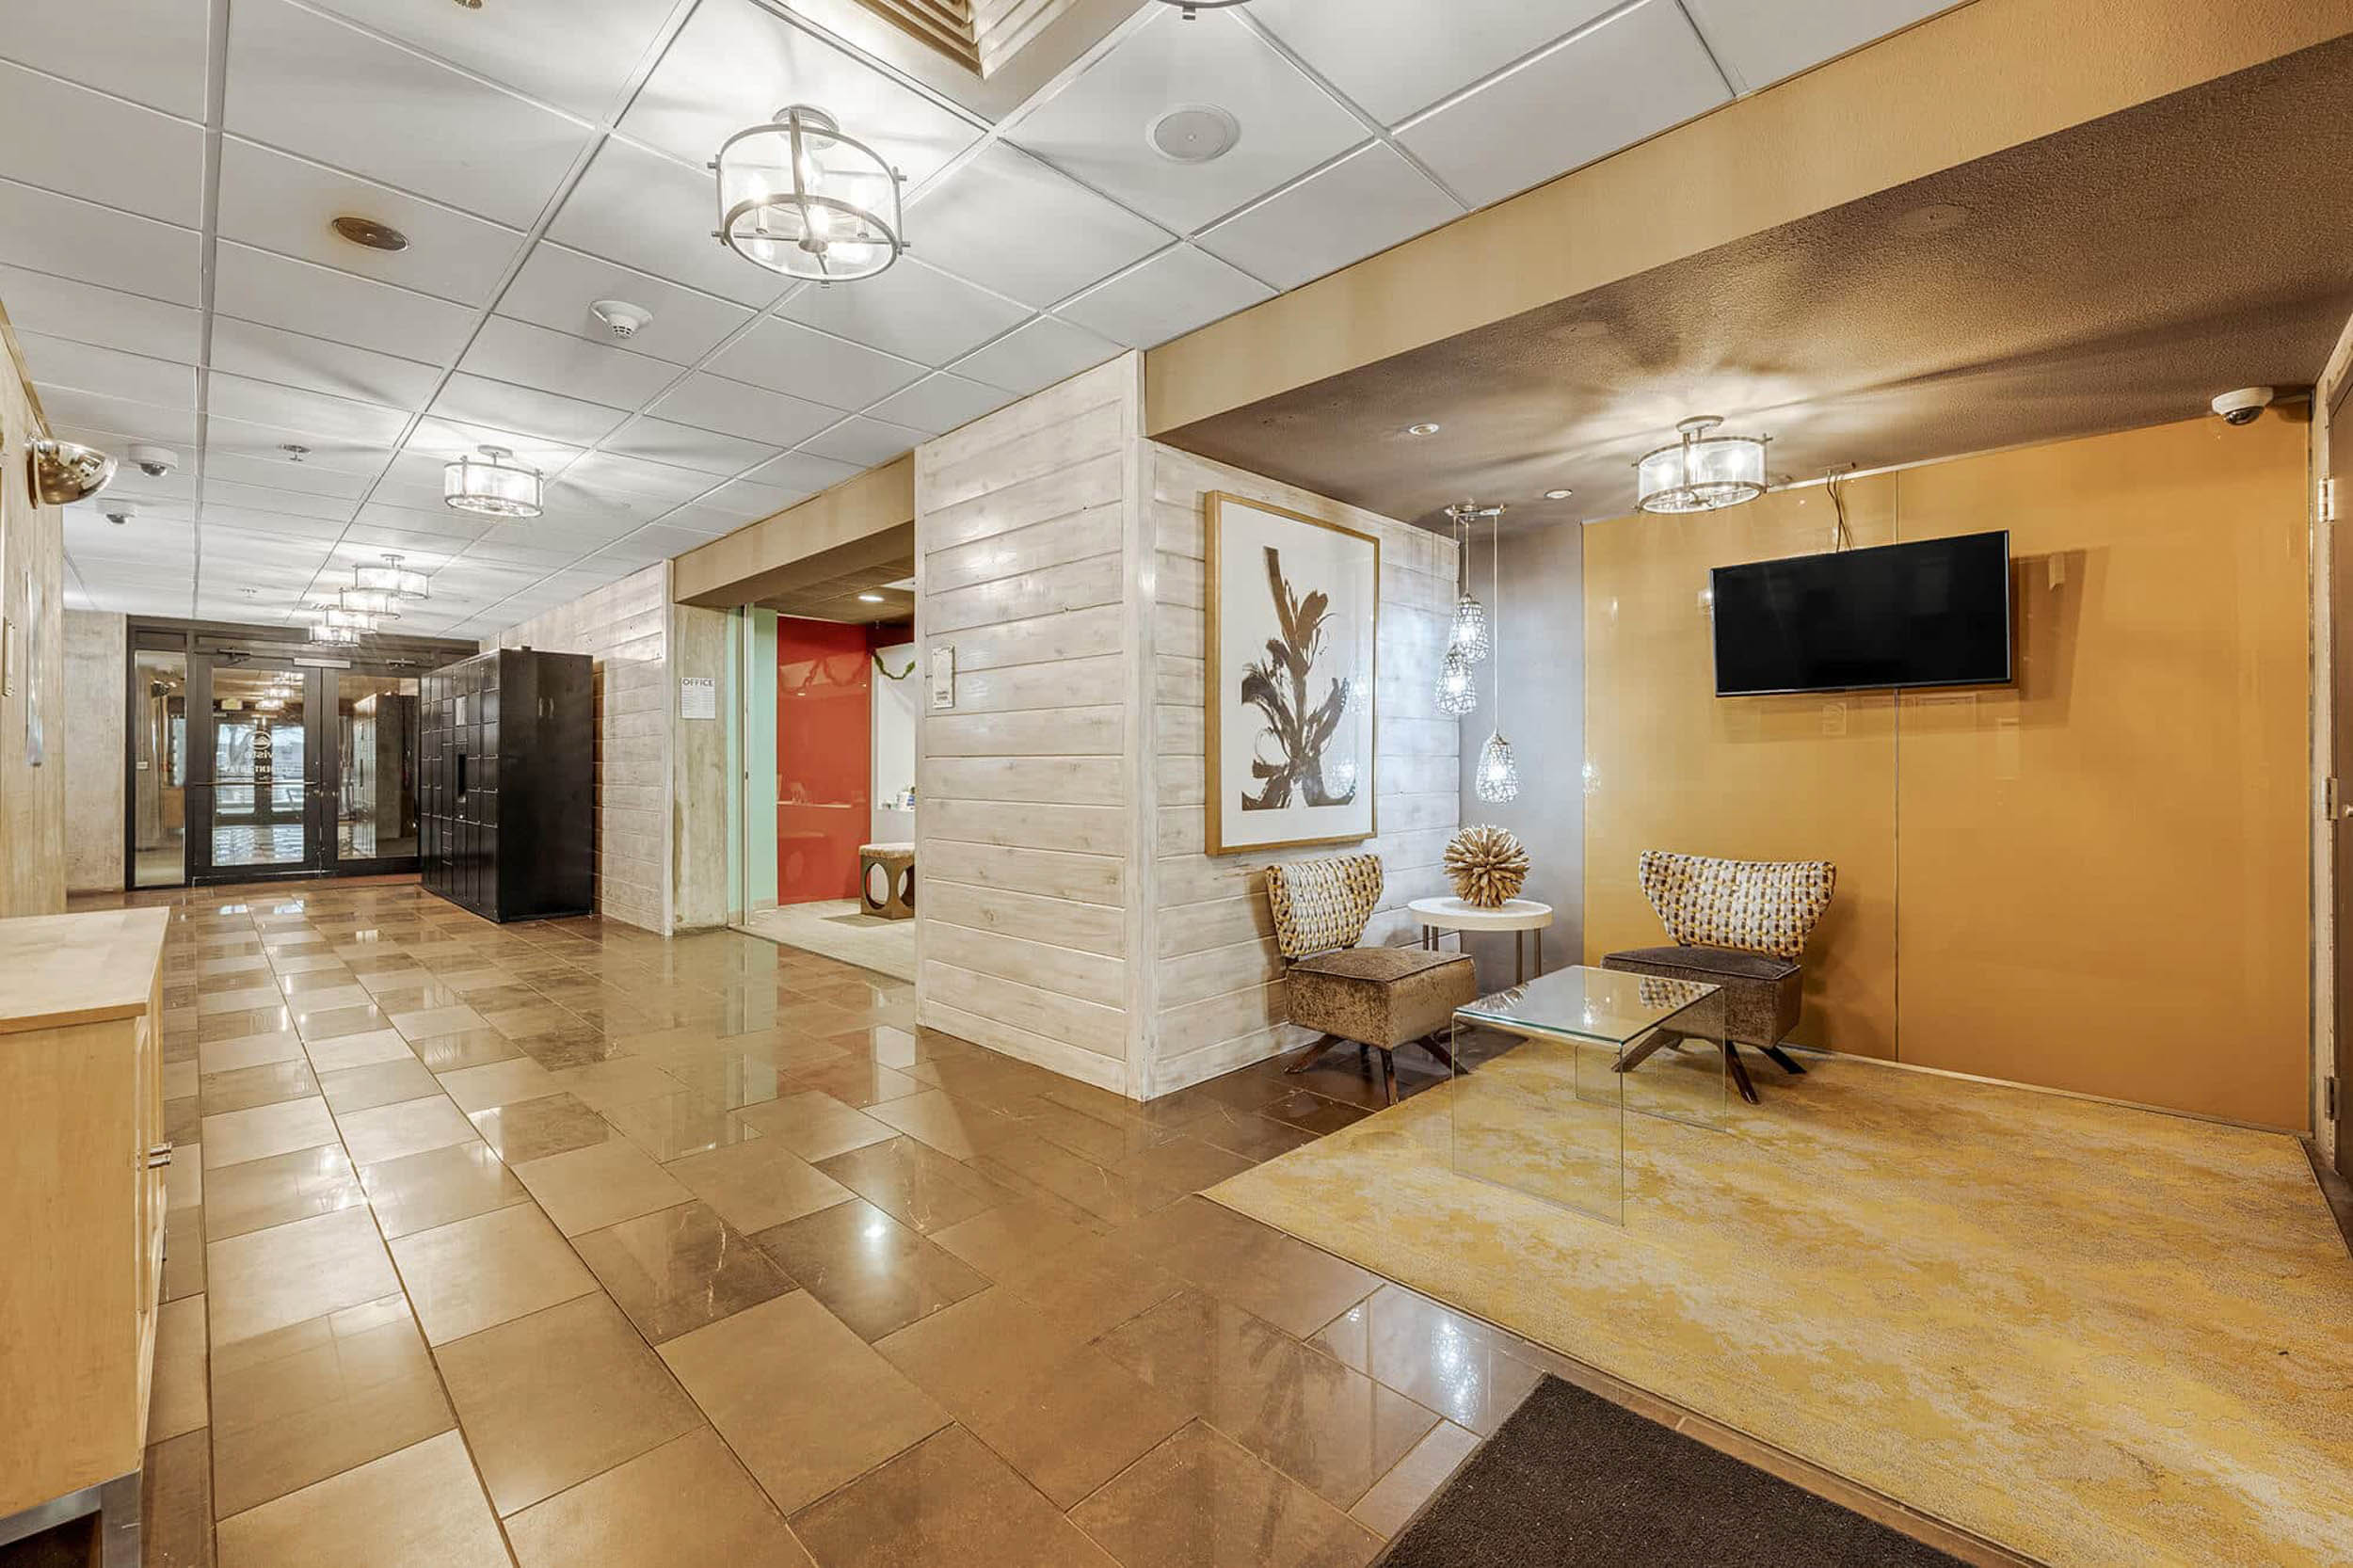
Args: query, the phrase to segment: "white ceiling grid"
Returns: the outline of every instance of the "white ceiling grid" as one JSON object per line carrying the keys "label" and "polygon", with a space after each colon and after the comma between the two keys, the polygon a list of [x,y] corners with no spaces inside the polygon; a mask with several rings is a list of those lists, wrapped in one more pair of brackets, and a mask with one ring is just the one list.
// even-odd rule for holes
{"label": "white ceiling grid", "polygon": [[[1063,75],[994,124],[789,12],[790,0],[88,0],[30,9],[0,37],[0,289],[57,433],[119,452],[134,440],[174,447],[183,466],[160,480],[125,467],[104,502],[136,506],[125,527],[86,504],[66,513],[72,606],[267,621],[347,582],[349,567],[396,549],[435,581],[402,630],[479,638],[754,520],[1129,346],[1147,347],[1360,259],[1944,8],[1948,0],[1812,0],[1799,27],[1781,0],[1271,0],[1192,18],[1148,3]],[[877,280],[823,289],[767,275],[717,246],[708,160],[727,135],[793,101],[824,106],[906,172],[912,254]],[[547,515],[525,523],[485,522],[440,504],[440,464],[484,441],[507,446],[549,474]],[[1225,157],[1189,166],[1159,155],[1144,132],[1166,109],[1200,104],[1227,109],[1241,134]],[[327,227],[343,213],[391,223],[413,241],[397,254],[354,247]],[[647,307],[652,322],[619,344],[588,313],[604,297]]]}

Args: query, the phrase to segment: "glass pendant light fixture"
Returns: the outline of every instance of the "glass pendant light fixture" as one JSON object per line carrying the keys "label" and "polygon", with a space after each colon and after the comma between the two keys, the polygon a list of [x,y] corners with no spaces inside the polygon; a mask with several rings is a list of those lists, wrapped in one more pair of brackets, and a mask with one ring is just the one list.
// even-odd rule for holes
{"label": "glass pendant light fixture", "polygon": [[1765,437],[1712,435],[1724,422],[1718,416],[1696,416],[1678,423],[1679,440],[1646,454],[1638,462],[1638,507],[1644,512],[1674,514],[1715,510],[1752,501],[1766,493]]}
{"label": "glass pendant light fixture", "polygon": [[[1478,664],[1487,659],[1491,644],[1486,609],[1469,590],[1467,581],[1458,597],[1452,623],[1450,648],[1461,650],[1469,664]],[[1470,527],[1478,518],[1498,519],[1502,507],[1481,507],[1467,501],[1448,509],[1455,520],[1465,557],[1467,561]]]}
{"label": "glass pendant light fixture", "polygon": [[423,600],[430,598],[429,579],[424,573],[403,568],[404,555],[388,552],[383,555],[381,564],[361,564],[354,568],[354,587],[391,595],[400,600]]}
{"label": "glass pendant light fixture", "polygon": [[311,629],[309,641],[312,646],[322,648],[350,648],[358,645],[361,639],[361,632],[356,628],[341,627],[321,622]]}
{"label": "glass pendant light fixture", "polygon": [[338,599],[341,609],[369,616],[379,620],[400,618],[399,601],[396,596],[378,590],[355,587],[346,587],[339,591]]}
{"label": "glass pendant light fixture", "polygon": [[[1497,639],[1498,643],[1491,675],[1493,712],[1497,725],[1482,746],[1474,779],[1475,793],[1481,802],[1497,805],[1515,799],[1519,792],[1519,780],[1513,750],[1500,729],[1500,675],[1502,663],[1499,650],[1499,520],[1491,532],[1491,587],[1497,610]],[[1499,506],[1491,510],[1499,516]]]}
{"label": "glass pendant light fixture", "polygon": [[713,237],[744,259],[766,270],[823,284],[871,278],[890,266],[905,248],[900,174],[872,148],[841,133],[834,117],[806,104],[779,108],[772,122],[739,131],[723,143],[710,167],[716,175],[719,223]]}
{"label": "glass pendant light fixture", "polygon": [[444,465],[444,504],[457,510],[501,519],[530,519],[543,513],[543,477],[538,470],[508,461],[513,456],[511,449],[486,444],[478,449],[481,455],[461,456]]}
{"label": "glass pendant light fixture", "polygon": [[367,613],[347,609],[338,603],[307,606],[299,613],[312,620],[316,627],[351,632],[356,635],[376,630],[376,617]]}
{"label": "glass pendant light fixture", "polygon": [[1437,682],[1436,705],[1440,712],[1450,717],[1467,716],[1478,707],[1474,669],[1459,644],[1449,647],[1443,660]]}

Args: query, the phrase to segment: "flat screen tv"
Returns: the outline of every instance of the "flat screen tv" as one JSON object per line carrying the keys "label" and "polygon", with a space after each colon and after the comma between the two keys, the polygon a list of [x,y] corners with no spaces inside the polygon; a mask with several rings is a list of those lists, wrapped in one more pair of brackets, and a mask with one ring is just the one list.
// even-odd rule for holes
{"label": "flat screen tv", "polygon": [[2009,534],[1994,532],[1718,568],[1711,573],[1716,685],[1720,696],[1881,688],[1910,688],[2004,684],[2013,678]]}

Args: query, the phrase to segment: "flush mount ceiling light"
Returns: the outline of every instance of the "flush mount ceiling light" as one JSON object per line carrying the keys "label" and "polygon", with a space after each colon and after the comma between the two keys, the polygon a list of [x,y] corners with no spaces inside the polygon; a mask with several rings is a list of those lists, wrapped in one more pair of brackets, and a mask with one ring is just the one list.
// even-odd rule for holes
{"label": "flush mount ceiling light", "polygon": [[303,607],[299,614],[312,619],[318,629],[351,632],[355,636],[375,630],[376,617],[369,613],[345,608],[339,604],[321,604]]}
{"label": "flush mount ceiling light", "polygon": [[361,641],[361,632],[356,629],[321,623],[312,627],[310,632],[310,642],[314,646],[325,648],[347,648],[356,646]]}
{"label": "flush mount ceiling light", "polygon": [[487,445],[480,447],[481,456],[467,456],[452,460],[444,468],[444,502],[449,508],[502,519],[530,519],[543,514],[543,478],[537,470],[506,461],[514,455],[505,447]]}
{"label": "flush mount ceiling light", "polygon": [[1768,437],[1711,435],[1724,422],[1717,416],[1697,416],[1678,423],[1679,441],[1646,454],[1638,463],[1638,507],[1644,512],[1674,514],[1715,510],[1753,501],[1766,492],[1765,450]]}
{"label": "flush mount ceiling light", "polygon": [[870,592],[866,592],[856,595],[858,601],[868,603],[880,603],[885,602],[885,598],[882,594]]}
{"label": "flush mount ceiling light", "polygon": [[39,438],[28,444],[27,458],[28,485],[40,504],[65,505],[85,500],[104,489],[115,474],[116,458],[99,449],[67,441]]}
{"label": "flush mount ceiling light", "polygon": [[1545,492],[1545,499],[1556,502],[1570,499],[1574,493],[1573,489],[1565,488],[1555,488]]}
{"label": "flush mount ceiling light", "polygon": [[779,109],[774,121],[737,132],[723,144],[710,168],[715,172],[720,223],[713,236],[744,259],[769,271],[821,283],[856,280],[881,273],[905,249],[900,173],[871,147],[840,132],[833,117],[805,104]]}
{"label": "flush mount ceiling light", "polygon": [[1417,438],[1425,438],[1439,433],[1442,427],[1439,424],[1426,422],[1413,424],[1406,427],[1405,434]]}
{"label": "flush mount ceiling light", "polygon": [[381,564],[362,564],[354,568],[354,587],[389,594],[401,600],[423,600],[430,598],[429,579],[424,573],[403,568],[404,555],[394,552],[388,552],[383,555]]}
{"label": "flush mount ceiling light", "polygon": [[354,587],[341,589],[338,597],[340,606],[344,611],[365,615],[378,620],[400,618],[399,601],[396,596],[380,590]]}
{"label": "flush mount ceiling light", "polygon": [[331,219],[330,228],[340,237],[348,242],[364,248],[386,252],[400,252],[409,248],[410,242],[406,234],[389,225],[363,216],[344,215]]}
{"label": "flush mount ceiling light", "polygon": [[1221,157],[1232,150],[1241,138],[1241,128],[1235,117],[1225,109],[1206,104],[1182,104],[1167,110],[1147,126],[1147,140],[1158,153],[1175,163],[1204,164]]}

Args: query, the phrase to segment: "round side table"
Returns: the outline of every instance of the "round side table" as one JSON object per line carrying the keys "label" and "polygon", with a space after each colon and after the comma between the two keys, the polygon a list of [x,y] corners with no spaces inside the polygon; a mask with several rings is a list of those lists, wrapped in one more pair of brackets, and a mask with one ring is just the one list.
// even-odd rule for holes
{"label": "round side table", "polygon": [[1515,984],[1527,980],[1523,933],[1534,933],[1536,974],[1543,975],[1542,931],[1553,923],[1555,912],[1551,905],[1534,900],[1513,899],[1497,907],[1481,907],[1452,896],[1413,900],[1408,908],[1422,926],[1424,948],[1436,950],[1442,932],[1512,932],[1514,936]]}

